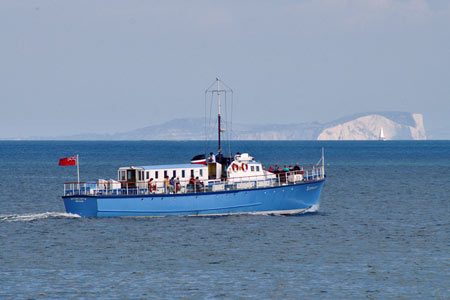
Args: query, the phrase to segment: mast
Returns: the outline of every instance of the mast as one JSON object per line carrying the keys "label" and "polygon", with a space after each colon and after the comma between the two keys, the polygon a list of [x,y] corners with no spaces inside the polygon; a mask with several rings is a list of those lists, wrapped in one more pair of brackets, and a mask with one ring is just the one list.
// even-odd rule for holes
{"label": "mast", "polygon": [[225,123],[227,130],[231,131],[231,127],[230,129],[227,124],[229,116],[227,109],[227,94],[231,94],[231,106],[233,102],[233,90],[229,87],[222,81],[218,77],[209,87],[205,92],[205,138],[207,138],[207,132],[206,111],[207,95],[211,95],[211,108],[213,102],[217,101],[217,122],[218,144],[218,154],[222,154],[222,134],[224,131],[222,121],[222,101],[226,102],[225,103]]}
{"label": "mast", "polygon": [[220,93],[220,82],[218,78],[216,78],[217,86],[218,104],[218,154],[220,154],[222,150],[221,147],[221,112]]}

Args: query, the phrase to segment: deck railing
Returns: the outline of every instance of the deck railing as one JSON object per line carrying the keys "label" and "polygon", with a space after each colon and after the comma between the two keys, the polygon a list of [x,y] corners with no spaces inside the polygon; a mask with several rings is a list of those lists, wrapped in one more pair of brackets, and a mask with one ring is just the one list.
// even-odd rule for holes
{"label": "deck railing", "polygon": [[204,182],[198,182],[190,185],[189,180],[183,180],[175,186],[164,186],[160,181],[155,185],[149,186],[147,182],[129,183],[121,183],[119,188],[116,183],[111,184],[106,181],[101,183],[93,182],[80,182],[82,183],[73,182],[64,184],[64,195],[69,196],[78,195],[82,196],[111,195],[138,195],[161,194],[174,194],[197,193],[250,189],[281,186],[291,184],[298,184],[317,181],[325,178],[324,169],[322,165],[317,165],[307,168],[297,171],[277,172],[267,176],[261,175],[229,178],[229,180],[208,180]]}

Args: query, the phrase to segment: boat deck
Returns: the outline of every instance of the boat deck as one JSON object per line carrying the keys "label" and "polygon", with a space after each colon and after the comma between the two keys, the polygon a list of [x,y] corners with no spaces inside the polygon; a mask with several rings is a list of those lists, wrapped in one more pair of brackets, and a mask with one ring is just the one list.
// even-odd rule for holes
{"label": "boat deck", "polygon": [[249,176],[237,178],[233,178],[232,182],[225,180],[209,180],[195,184],[189,184],[189,180],[182,180],[176,187],[172,186],[158,186],[148,187],[146,183],[132,183],[134,184],[122,183],[121,188],[111,188],[108,183],[86,182],[72,182],[64,184],[64,196],[115,196],[120,195],[124,196],[141,195],[176,194],[208,193],[215,192],[254,189],[273,187],[296,184],[303,184],[309,182],[322,181],[325,177],[323,166],[318,165],[298,171],[278,172],[269,178],[262,179],[261,176]]}

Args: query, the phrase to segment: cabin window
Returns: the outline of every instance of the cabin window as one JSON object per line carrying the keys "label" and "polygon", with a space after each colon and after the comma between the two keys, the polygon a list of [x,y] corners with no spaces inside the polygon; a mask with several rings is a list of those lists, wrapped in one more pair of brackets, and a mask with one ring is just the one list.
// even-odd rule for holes
{"label": "cabin window", "polygon": [[133,175],[132,177],[132,171],[130,170],[128,170],[127,175],[127,179],[130,179],[128,180],[132,179]]}
{"label": "cabin window", "polygon": [[173,170],[173,177],[174,177],[178,176],[176,174],[176,170]]}
{"label": "cabin window", "polygon": [[194,171],[195,170],[191,169],[191,177],[194,177]]}
{"label": "cabin window", "polygon": [[182,170],[182,175],[181,173],[182,178],[185,178],[185,170]]}
{"label": "cabin window", "polygon": [[155,171],[155,179],[158,179],[158,171]]}
{"label": "cabin window", "polygon": [[120,171],[119,181],[120,180],[121,181],[125,181],[126,179],[126,172],[124,171]]}
{"label": "cabin window", "polygon": [[147,171],[146,174],[146,179],[148,180],[150,177],[150,172]]}
{"label": "cabin window", "polygon": [[166,170],[164,170],[164,178],[168,177],[168,171]]}
{"label": "cabin window", "polygon": [[200,177],[204,176],[203,175],[203,169],[200,169]]}
{"label": "cabin window", "polygon": [[141,181],[142,179],[142,173],[140,170],[138,173],[138,180]]}
{"label": "cabin window", "polygon": [[255,168],[254,170],[254,166],[251,166],[251,172],[254,172]]}
{"label": "cabin window", "polygon": [[260,171],[260,167],[258,166],[256,166],[256,171],[259,172]]}

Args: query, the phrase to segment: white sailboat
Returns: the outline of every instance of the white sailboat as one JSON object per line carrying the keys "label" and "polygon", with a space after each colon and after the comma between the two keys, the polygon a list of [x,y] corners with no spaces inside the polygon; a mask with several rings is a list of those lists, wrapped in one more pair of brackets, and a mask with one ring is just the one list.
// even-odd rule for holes
{"label": "white sailboat", "polygon": [[386,138],[384,134],[383,128],[381,126],[379,136],[379,140],[384,141],[386,140]]}

